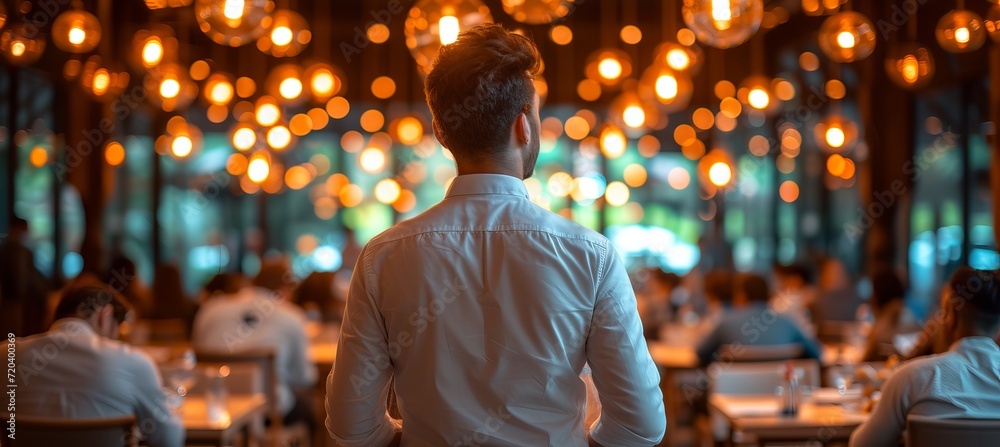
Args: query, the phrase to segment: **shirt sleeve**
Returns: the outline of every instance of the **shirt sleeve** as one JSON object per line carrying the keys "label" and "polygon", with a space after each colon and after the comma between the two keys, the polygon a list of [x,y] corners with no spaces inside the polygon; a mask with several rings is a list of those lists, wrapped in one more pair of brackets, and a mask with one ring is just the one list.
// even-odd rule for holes
{"label": "shirt sleeve", "polygon": [[911,380],[909,371],[900,370],[883,385],[881,397],[870,417],[850,437],[850,447],[874,447],[897,446],[905,427],[906,415],[909,411],[910,402],[908,386]]}
{"label": "shirt sleeve", "polygon": [[327,381],[326,409],[327,413],[326,426],[331,437],[344,447],[365,446],[385,446],[389,444],[399,427],[388,415],[386,405],[389,386],[392,375],[392,366],[383,321],[375,305],[368,287],[367,270],[364,265],[366,256],[363,252],[352,276],[345,314],[338,344],[337,361]]}
{"label": "shirt sleeve", "polygon": [[605,258],[586,350],[595,386],[602,404],[601,415],[592,427],[591,438],[601,445],[630,447],[635,446],[651,446],[659,443],[667,428],[662,393],[659,387],[659,375],[643,337],[635,296],[623,265],[618,255],[609,244],[606,248]]}
{"label": "shirt sleeve", "polygon": [[136,388],[136,401],[135,406],[136,422],[143,436],[150,447],[179,447],[184,445],[185,433],[182,422],[166,405],[159,373],[150,360],[140,354],[135,354],[139,357],[133,362],[133,375],[132,382]]}

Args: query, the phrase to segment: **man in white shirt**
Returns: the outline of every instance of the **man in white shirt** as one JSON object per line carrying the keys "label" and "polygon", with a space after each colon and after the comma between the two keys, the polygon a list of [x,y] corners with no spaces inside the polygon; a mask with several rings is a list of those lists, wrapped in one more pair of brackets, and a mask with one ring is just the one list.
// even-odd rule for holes
{"label": "man in white shirt", "polygon": [[[271,290],[260,287],[247,287],[234,294],[217,294],[203,304],[196,315],[193,327],[192,343],[197,350],[227,353],[236,353],[261,348],[273,348],[275,352],[276,376],[279,382],[278,401],[286,425],[304,423],[311,426],[314,418],[309,400],[305,396],[298,398],[296,391],[311,390],[317,379],[316,367],[309,357],[309,342],[305,330],[306,317],[302,310],[284,298],[288,291],[277,282],[257,279],[255,285],[269,285],[279,290]],[[262,270],[262,277],[281,277],[285,275],[271,271],[275,265]]]}
{"label": "man in white shirt", "polygon": [[904,429],[907,416],[911,414],[944,418],[1000,419],[1000,349],[993,337],[1000,328],[1000,279],[995,271],[980,271],[961,266],[953,275],[948,286],[949,292],[942,302],[942,322],[939,327],[952,341],[951,349],[945,353],[913,360],[906,363],[884,384],[881,398],[870,418],[852,434],[850,447],[869,447],[896,446]]}
{"label": "man in white shirt", "polygon": [[[354,271],[334,370],[327,381],[327,429],[342,446],[384,446],[396,441],[407,447],[448,446],[587,446],[589,437],[584,424],[587,390],[579,375],[588,362],[603,410],[588,434],[595,446],[651,446],[661,441],[666,426],[659,376],[643,338],[635,296],[621,260],[606,237],[533,205],[522,180],[532,175],[539,148],[539,99],[532,82],[541,61],[532,41],[495,25],[482,25],[463,32],[454,43],[443,47],[425,84],[437,139],[455,155],[458,173],[441,203],[377,236],[367,244]],[[386,397],[393,379],[403,426],[386,414]]]}
{"label": "man in white shirt", "polygon": [[116,340],[120,323],[124,320],[127,310],[121,299],[110,288],[80,287],[65,292],[57,307],[54,322],[47,332],[17,341],[18,370],[17,379],[17,416],[54,417],[78,419],[110,418],[135,414],[138,426],[150,447],[174,447],[183,445],[185,432],[179,419],[166,407],[159,374],[152,361],[144,354]]}

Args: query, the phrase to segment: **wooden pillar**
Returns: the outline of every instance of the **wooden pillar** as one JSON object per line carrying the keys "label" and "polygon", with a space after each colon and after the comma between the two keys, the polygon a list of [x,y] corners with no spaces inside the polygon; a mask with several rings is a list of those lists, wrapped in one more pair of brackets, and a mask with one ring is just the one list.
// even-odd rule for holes
{"label": "wooden pillar", "polygon": [[[904,173],[904,165],[914,157],[914,129],[913,96],[889,80],[883,66],[887,49],[885,45],[877,45],[874,53],[862,62],[858,98],[858,107],[861,119],[860,128],[868,150],[868,158],[859,171],[859,192],[861,196],[861,230],[868,228],[864,237],[867,271],[871,273],[888,268],[898,270],[907,266],[905,241],[909,239],[909,205],[913,186],[912,177]],[[875,21],[889,17],[880,2],[857,2],[857,9]]]}

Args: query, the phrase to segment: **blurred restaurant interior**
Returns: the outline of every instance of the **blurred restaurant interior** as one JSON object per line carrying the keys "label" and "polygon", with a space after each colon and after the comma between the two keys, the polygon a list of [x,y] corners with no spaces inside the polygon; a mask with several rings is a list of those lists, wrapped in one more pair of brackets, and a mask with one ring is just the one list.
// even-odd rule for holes
{"label": "blurred restaurant interior", "polygon": [[[304,433],[288,433],[294,424],[254,424],[253,417],[273,417],[274,395],[266,392],[255,411],[225,407],[225,424],[197,425],[195,411],[181,404],[188,445],[256,445],[256,436],[277,445],[335,445],[326,433],[323,399],[355,263],[371,238],[441,202],[457,173],[453,155],[435,137],[423,86],[439,49],[476,24],[497,23],[536,42],[544,64],[533,82],[541,100],[540,153],[533,176],[523,182],[533,203],[608,237],[629,272],[650,352],[660,371],[667,423],[661,446],[786,442],[843,445],[865,417],[836,414],[829,437],[761,418],[733,416],[736,406],[686,395],[704,380],[702,341],[735,295],[752,295],[750,276],[765,278],[764,294],[801,294],[803,331],[822,343],[813,391],[864,384],[864,399],[912,352],[925,325],[934,322],[955,271],[966,265],[981,272],[1000,269],[997,241],[1000,174],[1000,1],[973,0],[2,0],[0,8],[0,285],[5,334],[24,337],[46,331],[65,292],[80,284],[115,284],[133,307],[120,336],[154,358],[166,383],[206,388],[174,377],[197,364],[232,365],[190,350],[198,306],[229,286],[222,277],[287,293],[303,314],[314,373],[308,399],[314,400]],[[844,404],[843,413],[871,411]]]}

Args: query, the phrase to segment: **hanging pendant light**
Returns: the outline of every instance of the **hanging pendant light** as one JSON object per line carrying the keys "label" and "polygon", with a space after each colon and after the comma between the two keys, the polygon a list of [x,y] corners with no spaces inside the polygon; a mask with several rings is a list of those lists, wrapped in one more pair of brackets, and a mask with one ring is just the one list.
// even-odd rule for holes
{"label": "hanging pendant light", "polygon": [[948,13],[939,20],[935,32],[936,39],[941,47],[946,51],[953,53],[963,53],[977,50],[984,44],[986,36],[986,28],[981,17],[973,11],[962,9],[961,2],[959,8]]}
{"label": "hanging pendant light", "polygon": [[722,49],[734,47],[747,41],[759,29],[763,16],[763,0],[684,0],[682,11],[684,22],[692,30],[699,41],[707,45]]}
{"label": "hanging pendant light", "polygon": [[638,89],[638,94],[644,101],[657,103],[661,113],[668,114],[685,109],[690,102],[693,92],[693,84],[691,78],[687,73],[675,71],[666,65],[654,64],[645,70],[639,82]]}
{"label": "hanging pendant light", "polygon": [[101,40],[101,24],[93,14],[83,10],[81,2],[74,2],[72,9],[58,15],[52,25],[52,39],[57,48],[70,53],[87,53],[95,49]]}
{"label": "hanging pendant light", "polygon": [[519,22],[530,24],[547,24],[559,19],[566,17],[571,11],[573,0],[503,0],[503,7],[506,13]]}
{"label": "hanging pendant light", "polygon": [[927,85],[933,78],[935,67],[934,59],[929,49],[916,42],[906,42],[890,50],[886,60],[886,69],[888,77],[899,86],[909,89],[916,89]]}
{"label": "hanging pendant light", "polygon": [[987,13],[984,23],[986,29],[989,35],[994,42],[1000,43],[1000,2],[990,7],[989,11]]}
{"label": "hanging pendant light", "polygon": [[118,97],[124,89],[128,86],[129,80],[129,75],[126,71],[118,70],[103,65],[100,57],[95,55],[90,57],[83,66],[80,75],[80,79],[81,85],[86,93],[91,97],[99,101],[106,102]]}
{"label": "hanging pendant light", "polygon": [[312,35],[307,22],[300,14],[290,10],[278,10],[273,13],[270,29],[256,41],[258,49],[266,54],[277,57],[292,57],[298,55],[311,41]]}
{"label": "hanging pendant light", "polygon": [[38,60],[45,50],[45,39],[43,35],[36,30],[33,26],[29,29],[27,25],[23,23],[15,23],[5,28],[0,35],[0,49],[7,61],[16,66],[26,66]]}
{"label": "hanging pendant light", "polygon": [[851,11],[844,11],[827,18],[819,30],[819,45],[821,50],[831,59],[836,62],[852,62],[861,60],[869,56],[874,50],[876,43],[876,35],[874,26],[870,20],[862,14]]}
{"label": "hanging pendant light", "polygon": [[274,3],[270,0],[197,0],[195,4],[195,15],[200,29],[211,39],[218,44],[238,47],[254,41],[260,37],[270,28],[272,19],[270,15],[274,8]]}
{"label": "hanging pendant light", "polygon": [[631,58],[628,54],[623,51],[613,48],[603,48],[595,51],[588,57],[585,67],[585,74],[587,78],[600,82],[603,86],[610,87],[616,87],[621,85],[621,83],[631,75],[633,68]]}
{"label": "hanging pendant light", "polygon": [[454,42],[462,31],[482,23],[492,23],[493,19],[487,6],[479,0],[421,0],[410,10],[404,25],[406,43],[420,70],[425,74],[429,72],[440,47]]}

